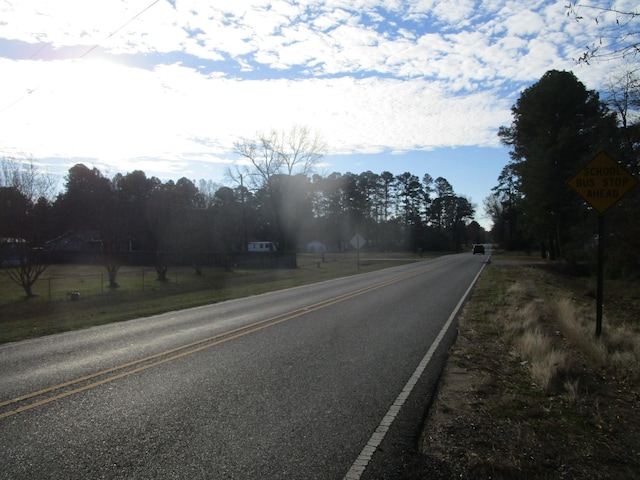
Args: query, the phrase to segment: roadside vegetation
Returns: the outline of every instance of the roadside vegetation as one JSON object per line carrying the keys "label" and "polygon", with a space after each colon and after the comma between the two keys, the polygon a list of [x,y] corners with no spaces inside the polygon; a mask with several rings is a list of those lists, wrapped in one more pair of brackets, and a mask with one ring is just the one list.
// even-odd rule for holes
{"label": "roadside vegetation", "polygon": [[640,289],[637,281],[608,280],[605,287],[605,311],[602,337],[595,338],[595,313],[594,284],[592,278],[567,276],[557,265],[538,262],[525,264],[501,262],[499,255],[488,265],[459,321],[459,334],[446,365],[437,395],[424,426],[421,450],[430,472],[440,472],[441,478],[544,479],[633,479],[640,470],[640,327],[637,320],[640,312]]}

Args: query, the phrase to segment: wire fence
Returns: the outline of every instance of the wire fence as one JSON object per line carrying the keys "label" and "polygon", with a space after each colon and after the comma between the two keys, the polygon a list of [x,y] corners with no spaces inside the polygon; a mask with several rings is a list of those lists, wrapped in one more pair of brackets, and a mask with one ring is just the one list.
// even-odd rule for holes
{"label": "wire fence", "polygon": [[[54,264],[49,267],[31,288],[38,301],[50,302],[74,301],[116,292],[120,294],[142,294],[152,296],[161,292],[170,293],[185,292],[199,289],[222,288],[230,281],[229,272],[233,271],[235,282],[243,282],[251,276],[262,275],[274,270],[279,264],[266,256],[257,254],[251,256],[252,263],[233,264],[226,268],[222,266],[212,265],[197,268],[186,266],[170,266],[164,281],[158,281],[158,273],[154,267],[124,266],[119,269],[115,279],[117,288],[110,287],[108,271],[102,266],[94,264]],[[346,253],[332,254],[298,254],[297,268],[319,270],[322,264],[350,263],[355,261],[355,255]],[[9,304],[24,297],[24,292],[20,286],[10,280],[0,272],[0,304]],[[289,265],[290,259],[284,264]]]}
{"label": "wire fence", "polygon": [[[116,276],[116,288],[110,285],[108,272],[94,273],[83,273],[81,268],[79,273],[70,268],[63,272],[54,272],[50,275],[41,277],[33,286],[33,293],[42,299],[51,302],[66,300],[76,301],[80,299],[104,294],[114,290],[133,293],[150,292],[159,288],[160,284],[156,270],[148,268],[136,269],[121,269]],[[168,270],[166,280],[161,283],[165,289],[168,285],[182,285],[194,282],[197,276],[194,269],[184,268],[176,268]]]}
{"label": "wire fence", "polygon": [[[51,276],[43,278],[34,286],[34,293],[47,298],[49,302],[64,300],[78,300],[79,298],[101,294],[111,290],[108,273],[106,272],[98,274],[78,274],[70,273],[59,276]],[[150,282],[156,281],[157,276],[155,270],[145,269],[118,272],[116,279],[117,289],[140,292],[151,289]],[[178,283],[178,277],[174,281]]]}

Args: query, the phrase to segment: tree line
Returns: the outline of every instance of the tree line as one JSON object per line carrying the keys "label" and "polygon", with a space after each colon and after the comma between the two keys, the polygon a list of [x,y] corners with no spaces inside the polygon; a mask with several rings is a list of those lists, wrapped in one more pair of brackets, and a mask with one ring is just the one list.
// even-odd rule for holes
{"label": "tree line", "polygon": [[[640,174],[640,118],[637,114],[640,104],[640,83],[636,70],[631,69],[612,78],[608,88],[601,93],[589,89],[571,72],[553,70],[546,72],[540,80],[525,90],[512,108],[512,125],[501,127],[498,134],[503,144],[510,148],[510,161],[503,169],[491,196],[485,199],[485,208],[493,220],[492,239],[510,249],[539,249],[543,257],[562,259],[575,266],[592,268],[596,257],[598,214],[567,185],[567,181],[600,152],[604,151],[637,178]],[[637,275],[640,265],[640,228],[636,218],[640,208],[640,188],[634,188],[605,214],[606,234],[610,247],[607,262],[609,273],[615,275]]]}
{"label": "tree line", "polygon": [[[297,135],[305,141],[294,141],[289,133],[280,137],[271,132],[255,141],[244,141],[235,146],[248,161],[246,166],[227,173],[230,187],[207,180],[194,181],[186,178],[164,182],[139,170],[108,177],[97,169],[78,163],[68,170],[62,192],[52,195],[50,178],[39,170],[35,162],[3,158],[0,188],[0,222],[4,271],[30,295],[32,285],[47,265],[45,256],[64,246],[55,241],[70,232],[90,234],[100,242],[95,256],[107,270],[111,287],[117,286],[117,272],[132,252],[144,252],[156,268],[158,280],[165,280],[169,266],[177,263],[193,265],[197,272],[214,258],[222,265],[233,265],[233,256],[246,251],[250,241],[272,241],[282,253],[300,251],[311,241],[322,242],[330,252],[350,249],[349,241],[357,232],[367,239],[367,249],[380,250],[460,250],[465,243],[484,241],[484,230],[473,220],[474,208],[466,198],[457,194],[446,179],[426,174],[421,178],[409,173],[394,175],[389,172],[335,173],[325,176],[312,173],[311,167],[320,157],[321,142],[310,141],[307,129]],[[281,148],[285,138],[294,154],[288,156]]]}

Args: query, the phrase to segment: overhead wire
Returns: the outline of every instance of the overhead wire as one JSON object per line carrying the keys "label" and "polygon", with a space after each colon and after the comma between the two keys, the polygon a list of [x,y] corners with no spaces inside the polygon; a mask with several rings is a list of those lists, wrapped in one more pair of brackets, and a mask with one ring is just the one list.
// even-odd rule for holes
{"label": "overhead wire", "polygon": [[[75,60],[82,60],[92,53],[95,50],[104,42],[112,37],[162,0],[154,0],[143,9],[125,22],[102,39],[102,41],[91,46],[83,53],[75,58]],[[0,113],[3,113],[11,108],[20,102],[25,98],[41,88],[48,81],[44,81],[39,85],[31,89],[27,89],[27,92],[4,107],[0,109]],[[31,60],[44,49],[49,45],[45,44],[30,56]]]}
{"label": "overhead wire", "polygon": [[[129,24],[135,20],[144,13],[151,8],[161,0],[154,0],[154,1],[122,25],[112,32],[106,37],[102,40],[104,41],[108,40]],[[96,44],[91,47],[84,53],[77,58],[82,59],[84,58],[97,48],[98,48],[99,44]]]}

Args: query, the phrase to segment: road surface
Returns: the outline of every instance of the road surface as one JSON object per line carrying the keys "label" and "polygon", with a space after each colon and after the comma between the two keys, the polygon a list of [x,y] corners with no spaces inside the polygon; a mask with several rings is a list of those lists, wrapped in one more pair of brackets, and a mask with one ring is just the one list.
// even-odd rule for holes
{"label": "road surface", "polygon": [[391,478],[398,460],[413,443],[446,352],[456,334],[454,317],[487,259],[466,253],[427,260],[404,266],[228,302],[0,346],[0,478],[279,479],[328,479]]}

